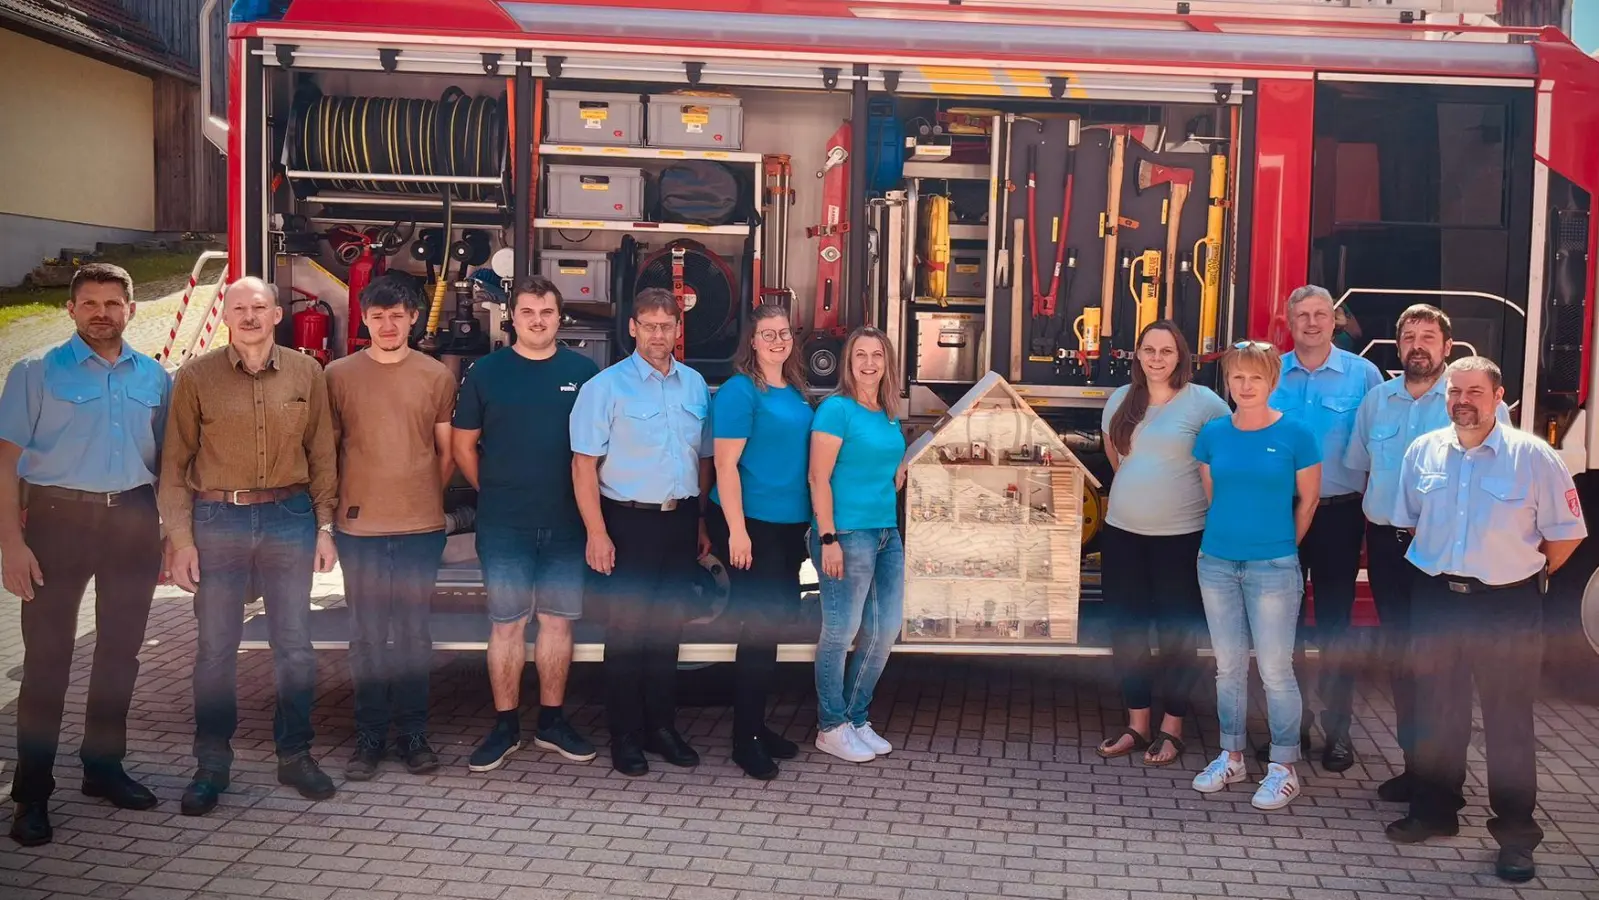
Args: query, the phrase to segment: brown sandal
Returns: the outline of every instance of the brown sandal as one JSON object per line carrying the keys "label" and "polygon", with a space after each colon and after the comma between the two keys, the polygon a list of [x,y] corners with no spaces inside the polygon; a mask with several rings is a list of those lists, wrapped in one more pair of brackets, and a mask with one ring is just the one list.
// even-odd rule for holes
{"label": "brown sandal", "polygon": [[[1135,730],[1129,727],[1102,742],[1096,748],[1096,752],[1102,759],[1113,759],[1123,757],[1144,750],[1150,746],[1150,741]],[[1107,745],[1113,746],[1125,736],[1132,736],[1134,745],[1124,750],[1112,751],[1107,750]]]}
{"label": "brown sandal", "polygon": [[[1183,741],[1178,737],[1161,730],[1147,747],[1144,758],[1145,766],[1158,767],[1171,765],[1180,759],[1185,749]],[[1152,760],[1150,757],[1161,752],[1168,743],[1174,748],[1175,752],[1170,759],[1162,760]]]}

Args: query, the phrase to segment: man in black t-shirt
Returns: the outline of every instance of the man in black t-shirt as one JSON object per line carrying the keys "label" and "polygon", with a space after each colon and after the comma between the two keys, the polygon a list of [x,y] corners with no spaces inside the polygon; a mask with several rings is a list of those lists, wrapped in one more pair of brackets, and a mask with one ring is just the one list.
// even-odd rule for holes
{"label": "man in black t-shirt", "polygon": [[585,533],[573,495],[568,419],[581,386],[599,371],[594,361],[556,343],[562,307],[558,288],[544,277],[528,277],[517,284],[511,298],[515,343],[478,360],[466,373],[454,415],[453,453],[462,473],[479,490],[476,544],[486,586],[491,627],[486,661],[498,720],[468,762],[471,772],[488,772],[500,767],[522,744],[519,709],[521,676],[526,664],[524,630],[531,611],[538,614],[535,660],[539,680],[540,708],[533,744],[576,761],[592,761],[597,752],[564,718],[561,707],[573,653],[572,620],[581,617],[586,573]]}

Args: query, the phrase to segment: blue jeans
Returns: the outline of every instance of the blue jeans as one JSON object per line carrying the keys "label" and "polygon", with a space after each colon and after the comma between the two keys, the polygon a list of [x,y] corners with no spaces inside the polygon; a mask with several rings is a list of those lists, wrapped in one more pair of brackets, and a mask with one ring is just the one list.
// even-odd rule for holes
{"label": "blue jeans", "polygon": [[1304,584],[1297,555],[1268,560],[1234,561],[1199,554],[1197,569],[1217,670],[1217,698],[1221,748],[1238,752],[1247,748],[1248,673],[1251,637],[1266,696],[1271,739],[1270,760],[1286,765],[1299,761],[1302,700],[1293,665],[1293,653]]}
{"label": "blue jeans", "polygon": [[[872,696],[902,626],[904,593],[904,550],[897,527],[836,532],[844,561],[844,578],[835,580],[820,571],[821,546],[814,528],[808,536],[810,553],[818,568],[822,609],[822,631],[816,653],[815,673],[820,729],[826,731],[846,723],[858,726],[866,724]],[[846,655],[859,634],[862,640],[846,670]]]}
{"label": "blue jeans", "polygon": [[349,661],[354,689],[354,719],[358,736],[375,747],[386,742],[391,721],[399,737],[425,735],[432,654],[429,613],[446,536],[443,530],[425,533],[383,536],[359,536],[336,532],[335,538],[346,588],[346,603],[352,616]]}
{"label": "blue jeans", "polygon": [[198,645],[193,680],[195,712],[194,753],[201,768],[227,772],[232,762],[231,739],[237,727],[237,655],[242,636],[244,607],[258,591],[265,601],[276,679],[276,700],[273,734],[279,760],[285,761],[309,754],[313,736],[311,713],[317,668],[308,626],[317,527],[310,497],[302,492],[283,501],[249,506],[232,506],[218,502],[196,502],[192,516],[201,573],[194,604],[198,627]]}

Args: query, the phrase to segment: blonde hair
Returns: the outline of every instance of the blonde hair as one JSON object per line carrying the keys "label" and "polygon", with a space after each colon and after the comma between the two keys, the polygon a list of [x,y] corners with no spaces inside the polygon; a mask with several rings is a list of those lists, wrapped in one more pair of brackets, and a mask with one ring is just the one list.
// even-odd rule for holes
{"label": "blonde hair", "polygon": [[832,394],[857,399],[856,383],[852,365],[853,352],[858,342],[864,339],[874,339],[880,342],[884,352],[885,361],[876,399],[879,406],[892,419],[897,409],[900,380],[897,357],[891,341],[885,333],[873,326],[861,326],[849,335],[840,353],[838,385]]}
{"label": "blonde hair", "polygon": [[1263,341],[1246,341],[1235,345],[1224,354],[1221,360],[1224,383],[1236,371],[1254,372],[1263,376],[1268,381],[1268,391],[1275,390],[1281,378],[1281,353],[1275,346]]}

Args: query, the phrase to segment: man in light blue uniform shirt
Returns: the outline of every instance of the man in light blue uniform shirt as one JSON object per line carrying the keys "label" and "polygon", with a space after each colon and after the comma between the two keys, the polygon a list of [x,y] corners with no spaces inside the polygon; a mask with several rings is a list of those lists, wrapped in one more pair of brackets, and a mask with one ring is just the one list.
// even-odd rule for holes
{"label": "man in light blue uniform shirt", "polygon": [[704,511],[711,479],[713,448],[708,389],[702,375],[673,358],[683,315],[671,293],[661,289],[645,289],[635,298],[629,328],[637,347],[635,353],[598,374],[582,386],[570,418],[575,498],[587,532],[586,560],[598,575],[593,587],[609,612],[605,640],[605,670],[613,768],[631,777],[648,772],[645,751],[683,768],[698,765],[698,756],[675,728],[675,686],[679,641],[698,558],[709,550]]}
{"label": "man in light blue uniform shirt", "polygon": [[[1442,309],[1419,303],[1406,309],[1396,321],[1396,343],[1405,374],[1374,387],[1361,403],[1344,461],[1347,469],[1369,473],[1364,502],[1368,578],[1379,617],[1383,662],[1389,668],[1394,699],[1397,736],[1404,759],[1404,770],[1377,788],[1380,799],[1390,802],[1409,802],[1412,793],[1416,718],[1413,679],[1410,673],[1408,653],[1413,567],[1404,557],[1410,546],[1410,531],[1394,527],[1392,517],[1399,488],[1399,470],[1406,450],[1419,436],[1450,425],[1443,375],[1452,349],[1452,324]],[[1498,421],[1509,426],[1509,410],[1501,400],[1496,411]]]}
{"label": "man in light blue uniform shirt", "polygon": [[1520,883],[1535,877],[1532,852],[1543,836],[1534,819],[1537,781],[1533,706],[1540,680],[1543,636],[1543,595],[1548,575],[1564,564],[1587,533],[1576,488],[1558,453],[1541,439],[1497,422],[1493,413],[1503,396],[1501,372],[1490,360],[1469,356],[1450,365],[1446,398],[1454,426],[1419,437],[1404,453],[1392,518],[1395,526],[1415,530],[1406,558],[1419,570],[1412,595],[1412,646],[1418,716],[1413,788],[1408,816],[1387,826],[1388,837],[1405,844],[1457,833],[1472,725],[1472,685],[1480,695],[1487,748],[1489,803],[1495,816],[1486,825],[1501,847],[1496,868],[1499,878]]}
{"label": "man in light blue uniform shirt", "polygon": [[71,282],[67,309],[77,328],[74,337],[40,357],[21,361],[11,370],[0,398],[0,561],[5,589],[22,598],[21,629],[25,653],[17,719],[18,760],[10,790],[17,805],[9,835],[24,847],[45,844],[53,839],[47,808],[55,783],[52,776],[82,597],[91,577],[96,583],[96,647],[82,745],[83,793],[131,810],[154,807],[156,796],[125,774],[126,718],[139,668],[138,656],[162,562],[162,539],[154,491],[171,381],[156,361],[130,348],[121,337],[134,311],[131,276],[117,265],[91,264],[80,268]]}
{"label": "man in light blue uniform shirt", "polygon": [[[1322,473],[1319,505],[1311,525],[1299,547],[1301,567],[1306,573],[1314,598],[1301,606],[1300,657],[1296,664],[1303,672],[1302,644],[1307,637],[1313,637],[1321,653],[1318,691],[1326,708],[1321,720],[1326,739],[1321,762],[1328,771],[1341,772],[1353,766],[1355,755],[1349,738],[1356,661],[1349,631],[1364,530],[1360,500],[1366,484],[1365,472],[1348,468],[1343,462],[1360,402],[1384,378],[1370,361],[1334,346],[1334,306],[1330,295],[1322,287],[1307,285],[1295,290],[1287,303],[1295,350],[1282,356],[1282,376],[1269,404],[1309,429],[1322,443]],[[1306,690],[1301,742],[1308,753],[1310,726],[1315,720]],[[1314,613],[1313,633],[1305,626],[1305,615]]]}

